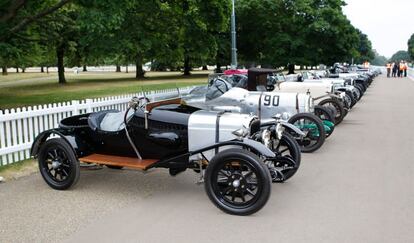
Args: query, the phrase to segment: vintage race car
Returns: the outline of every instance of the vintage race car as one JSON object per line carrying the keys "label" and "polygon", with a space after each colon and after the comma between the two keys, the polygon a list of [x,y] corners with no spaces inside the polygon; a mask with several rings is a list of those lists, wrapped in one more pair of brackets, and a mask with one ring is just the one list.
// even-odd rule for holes
{"label": "vintage race car", "polygon": [[[313,100],[310,95],[298,93],[280,93],[260,91],[248,91],[247,88],[248,81],[247,77],[242,74],[234,75],[219,75],[210,79],[208,86],[195,88],[188,96],[184,97],[187,103],[200,108],[208,110],[230,111],[238,113],[255,114],[262,120],[268,119],[277,114],[281,114],[282,119],[289,123],[283,123],[287,130],[294,136],[301,147],[301,152],[312,152],[317,150],[323,145],[326,136],[332,134],[335,125],[330,121],[322,121],[311,112],[318,110],[323,111],[329,116],[330,112],[321,107],[314,107]],[[296,136],[300,134],[294,130],[295,127],[301,129],[305,135]],[[330,119],[335,120],[331,116]],[[296,126],[289,126],[291,124]]]}
{"label": "vintage race car", "polygon": [[363,94],[362,94],[361,90],[350,84],[348,84],[352,82],[352,79],[332,78],[322,78],[312,72],[309,71],[305,72],[299,72],[296,74],[287,76],[286,80],[294,82],[317,83],[321,83],[332,84],[334,88],[335,92],[345,92],[344,104],[345,102],[345,107],[349,109],[353,108],[356,104],[361,98]]}
{"label": "vintage race car", "polygon": [[[258,118],[254,115],[207,111],[184,104],[181,98],[150,102],[144,98],[134,98],[130,103],[129,108],[126,112],[104,111],[70,117],[61,121],[59,128],[46,131],[37,136],[30,152],[38,161],[40,172],[46,183],[51,187],[58,190],[68,189],[78,181],[80,172],[80,162],[102,165],[115,169],[126,167],[145,171],[155,168],[167,168],[172,176],[191,168],[200,174],[200,182],[204,182],[206,192],[213,203],[224,212],[237,215],[247,215],[255,213],[265,205],[270,196],[272,177],[292,177],[298,168],[292,158],[282,155],[282,151],[275,153],[269,148],[285,146],[280,142],[283,135],[283,128],[278,122],[277,117],[265,127],[261,126]],[[272,140],[273,134],[278,140]]]}

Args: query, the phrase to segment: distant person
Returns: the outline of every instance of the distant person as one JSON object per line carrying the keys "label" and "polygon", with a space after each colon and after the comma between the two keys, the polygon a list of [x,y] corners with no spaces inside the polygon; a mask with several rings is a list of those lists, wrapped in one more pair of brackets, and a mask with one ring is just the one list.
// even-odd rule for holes
{"label": "distant person", "polygon": [[405,66],[403,61],[401,61],[399,65],[399,72],[398,77],[402,78],[403,76],[404,70],[404,66]]}
{"label": "distant person", "polygon": [[389,79],[391,75],[391,71],[392,67],[390,62],[389,61],[386,65],[387,71],[387,76]]}
{"label": "distant person", "polygon": [[408,63],[406,62],[404,62],[404,77],[407,77],[408,65]]}
{"label": "distant person", "polygon": [[394,62],[393,61],[392,68],[392,77],[397,77],[397,73],[399,68],[397,64]]}

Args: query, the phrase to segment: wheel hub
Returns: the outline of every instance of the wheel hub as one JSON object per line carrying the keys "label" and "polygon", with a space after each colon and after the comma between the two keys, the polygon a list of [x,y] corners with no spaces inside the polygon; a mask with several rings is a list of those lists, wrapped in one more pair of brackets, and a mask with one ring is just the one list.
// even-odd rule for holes
{"label": "wheel hub", "polygon": [[58,161],[56,160],[52,162],[52,168],[54,169],[58,169],[61,165],[62,164]]}
{"label": "wheel hub", "polygon": [[240,185],[240,180],[234,180],[232,184],[234,186],[232,187],[238,188]]}
{"label": "wheel hub", "polygon": [[235,191],[244,191],[246,188],[246,182],[243,176],[244,175],[237,174],[235,175],[231,175],[233,176],[229,177],[229,185],[232,186],[234,192]]}

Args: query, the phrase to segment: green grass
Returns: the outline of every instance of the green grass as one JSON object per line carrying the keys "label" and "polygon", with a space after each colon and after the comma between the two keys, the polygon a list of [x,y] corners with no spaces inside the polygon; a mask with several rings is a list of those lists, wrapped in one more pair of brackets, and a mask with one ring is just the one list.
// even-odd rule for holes
{"label": "green grass", "polygon": [[37,164],[35,160],[24,160],[26,161],[22,161],[11,164],[10,165],[0,166],[0,176],[4,178],[7,181],[20,178],[29,175],[38,171],[38,169]]}
{"label": "green grass", "polygon": [[197,72],[188,77],[184,77],[180,73],[172,72],[149,72],[146,79],[136,80],[133,73],[128,74],[122,73],[82,73],[78,75],[67,73],[67,84],[63,85],[58,84],[56,74],[15,74],[4,77],[0,77],[0,109],[12,108],[33,105],[45,104],[101,97],[140,92],[143,88],[145,91],[154,90],[159,90],[178,87],[182,87],[203,84],[207,82],[207,72]]}

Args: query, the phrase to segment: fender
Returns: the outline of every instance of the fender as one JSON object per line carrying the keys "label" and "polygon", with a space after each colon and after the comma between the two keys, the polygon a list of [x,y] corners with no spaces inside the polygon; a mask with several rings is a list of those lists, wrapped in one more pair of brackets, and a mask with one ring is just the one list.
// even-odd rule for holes
{"label": "fender", "polygon": [[177,165],[178,164],[174,161],[178,161],[184,158],[194,155],[200,154],[206,151],[217,149],[221,147],[234,145],[236,146],[245,147],[249,148],[255,152],[269,159],[272,159],[276,157],[276,154],[268,148],[261,143],[255,141],[247,138],[242,139],[237,139],[229,141],[217,143],[213,145],[195,151],[191,151],[188,153],[181,155],[164,159],[157,162],[151,165],[148,169],[152,168],[161,167],[169,168],[173,165]]}
{"label": "fender", "polygon": [[287,129],[292,131],[299,135],[299,136],[304,137],[306,136],[306,134],[298,128],[292,124],[284,121],[280,121],[280,122],[283,126],[283,127],[287,128]]}
{"label": "fender", "polygon": [[190,151],[190,155],[193,155],[201,153],[205,151],[231,145],[234,145],[243,147],[247,147],[257,152],[266,157],[271,158],[276,156],[275,153],[261,143],[247,138],[242,138],[244,139],[237,139],[229,141],[217,143],[199,150],[194,151]]}
{"label": "fender", "polygon": [[57,129],[53,129],[45,131],[38,135],[34,141],[30,152],[31,156],[35,158],[37,157],[40,149],[43,143],[52,135],[56,135],[63,139],[68,143],[73,150],[74,154],[78,157],[83,156],[86,154],[80,149],[84,146],[77,141],[75,135],[73,134],[68,134],[68,131],[64,129],[59,128]]}

